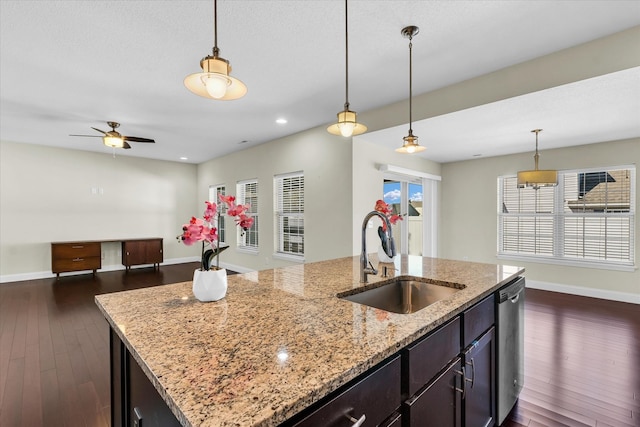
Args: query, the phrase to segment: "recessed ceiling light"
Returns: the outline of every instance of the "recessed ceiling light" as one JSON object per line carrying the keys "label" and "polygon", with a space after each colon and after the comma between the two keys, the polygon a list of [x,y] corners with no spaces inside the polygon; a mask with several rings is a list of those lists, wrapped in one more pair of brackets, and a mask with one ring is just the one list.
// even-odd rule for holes
{"label": "recessed ceiling light", "polygon": [[285,124],[287,123],[287,119],[283,118],[278,118],[277,120],[276,118],[276,123],[281,124]]}
{"label": "recessed ceiling light", "polygon": [[180,160],[188,160],[188,158],[183,156],[184,157],[180,157]]}
{"label": "recessed ceiling light", "polygon": [[481,154],[474,154],[473,157],[480,157],[483,155]]}

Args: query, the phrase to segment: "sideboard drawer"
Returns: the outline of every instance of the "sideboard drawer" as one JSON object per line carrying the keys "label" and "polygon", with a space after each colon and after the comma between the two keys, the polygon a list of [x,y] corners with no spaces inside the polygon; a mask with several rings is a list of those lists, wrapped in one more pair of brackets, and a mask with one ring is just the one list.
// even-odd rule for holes
{"label": "sideboard drawer", "polygon": [[75,242],[73,243],[60,243],[52,244],[52,257],[55,259],[70,259],[88,257],[100,257],[101,253],[101,245],[97,242]]}
{"label": "sideboard drawer", "polygon": [[94,274],[96,270],[101,268],[101,246],[100,242],[71,242],[67,243],[51,243],[51,258],[52,272],[59,277],[59,273],[86,270],[93,270]]}

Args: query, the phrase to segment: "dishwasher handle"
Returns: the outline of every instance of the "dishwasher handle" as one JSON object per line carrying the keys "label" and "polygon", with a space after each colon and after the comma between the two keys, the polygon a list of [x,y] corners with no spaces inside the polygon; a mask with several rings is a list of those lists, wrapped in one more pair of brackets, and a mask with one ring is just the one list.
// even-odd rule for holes
{"label": "dishwasher handle", "polygon": [[499,304],[503,303],[509,300],[514,303],[518,301],[520,294],[524,291],[525,287],[525,281],[524,277],[520,277],[513,282],[505,286],[501,289],[497,291],[498,303]]}

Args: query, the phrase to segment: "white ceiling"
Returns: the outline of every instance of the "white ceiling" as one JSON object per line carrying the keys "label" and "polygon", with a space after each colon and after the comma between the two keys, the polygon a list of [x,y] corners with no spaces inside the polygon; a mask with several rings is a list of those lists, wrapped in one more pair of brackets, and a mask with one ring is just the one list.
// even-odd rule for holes
{"label": "white ceiling", "polygon": [[[222,102],[197,97],[183,86],[184,76],[199,71],[199,60],[210,53],[213,45],[213,1],[14,1],[0,0],[0,140],[110,153],[98,138],[72,137],[68,134],[92,134],[91,126],[107,130],[106,121],[119,121],[122,134],[156,139],[156,144],[132,144],[134,148],[117,154],[176,161],[183,156],[194,164],[319,125],[330,124],[344,105],[344,1],[219,0],[218,4],[218,43],[222,56],[231,62],[234,76],[248,85],[249,93],[241,100]],[[407,43],[399,31],[410,23],[422,29],[414,41],[414,96],[629,28],[640,25],[640,1],[402,1],[350,0],[349,9],[350,107],[360,113],[408,98]],[[539,127],[548,129],[540,135],[541,149],[640,136],[640,69],[636,68],[414,123],[414,132],[428,148],[423,157],[442,162],[532,150],[534,140],[528,130]],[[408,127],[402,126],[364,135],[368,140],[394,148],[400,145]],[[274,123],[279,116],[288,118],[286,126]]]}

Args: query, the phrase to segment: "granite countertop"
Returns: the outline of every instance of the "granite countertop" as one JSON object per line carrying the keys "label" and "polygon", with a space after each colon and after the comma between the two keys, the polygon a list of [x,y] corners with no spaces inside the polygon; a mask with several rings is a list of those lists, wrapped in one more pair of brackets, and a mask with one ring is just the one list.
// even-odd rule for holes
{"label": "granite countertop", "polygon": [[[394,264],[386,264],[397,275],[410,275],[463,285],[464,289],[413,314],[396,314],[340,299],[335,295],[363,286],[359,283],[359,257],[352,257],[229,276],[227,297],[217,302],[201,303],[194,298],[189,282],[95,296],[97,305],[172,411],[184,426],[276,426],[480,300],[524,271],[521,267],[504,266],[408,256],[397,256]],[[385,280],[379,276],[369,275],[369,284]]]}

